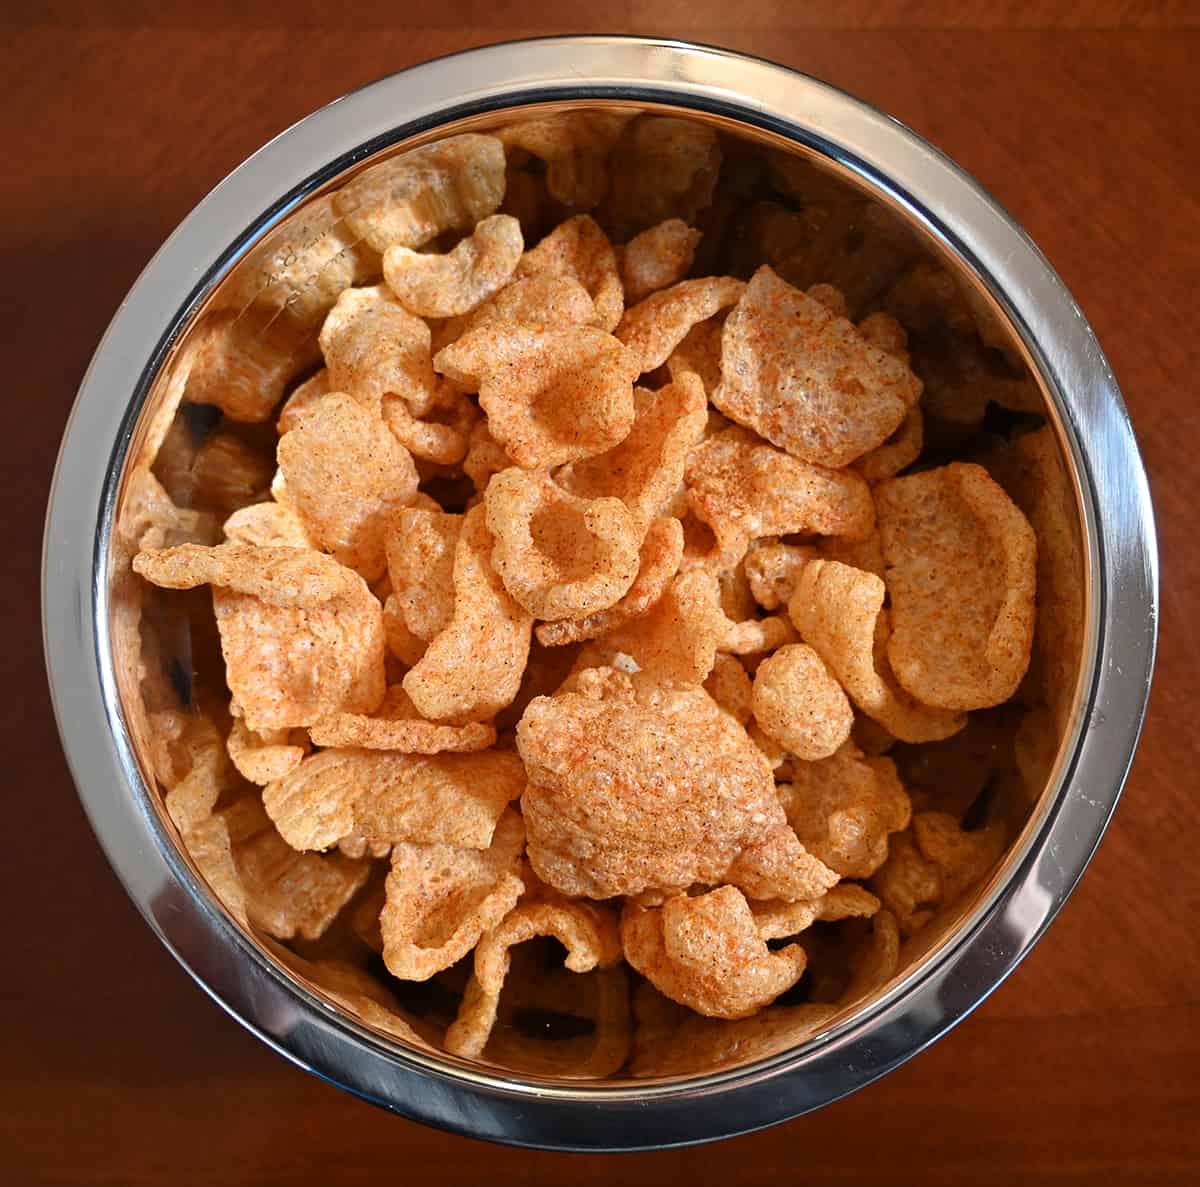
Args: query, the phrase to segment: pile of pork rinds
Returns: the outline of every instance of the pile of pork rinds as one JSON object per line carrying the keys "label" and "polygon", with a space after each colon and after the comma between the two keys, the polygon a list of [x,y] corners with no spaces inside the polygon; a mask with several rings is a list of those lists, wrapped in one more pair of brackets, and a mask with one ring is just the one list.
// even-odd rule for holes
{"label": "pile of pork rinds", "polygon": [[[227,693],[188,679],[148,700],[150,745],[180,840],[230,912],[284,946],[290,963],[368,1025],[463,1056],[583,1077],[698,1068],[805,1035],[895,974],[900,944],[987,874],[1007,842],[1003,822],[962,824],[968,804],[909,794],[891,750],[950,739],[1015,693],[1029,666],[1035,615],[1035,537],[1024,515],[981,464],[931,461],[922,444],[935,423],[944,442],[978,425],[986,404],[1036,408],[1036,391],[1003,359],[988,315],[871,207],[835,198],[821,176],[791,159],[737,149],[701,124],[619,110],[560,114],[425,146],[373,166],[294,216],[239,269],[195,356],[127,494],[144,615],[170,591],[210,587]],[[404,985],[428,982],[442,1012],[409,1008]],[[151,640],[144,641],[143,669],[168,665]],[[924,362],[910,358],[910,330],[931,345]],[[568,1017],[565,1034],[536,1020]]]}

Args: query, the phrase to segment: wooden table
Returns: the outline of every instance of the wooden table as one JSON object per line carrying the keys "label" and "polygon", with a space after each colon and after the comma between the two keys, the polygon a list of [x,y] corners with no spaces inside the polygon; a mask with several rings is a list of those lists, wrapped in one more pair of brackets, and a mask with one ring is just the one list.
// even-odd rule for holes
{"label": "wooden table", "polygon": [[[552,1183],[650,1180],[744,1183],[1193,1183],[1200,1180],[1200,1016],[1198,731],[1194,728],[1200,550],[1196,529],[1200,417],[1196,410],[1200,197],[1200,6],[1193,4],[848,1],[684,0],[597,4],[595,0],[413,0],[383,4],[110,3],[26,3],[0,16],[0,127],[6,155],[0,192],[0,325],[4,328],[3,537],[7,545],[0,752],[7,760],[0,995],[4,1029],[0,1108],[0,1182],[24,1184],[151,1184]],[[948,1038],[882,1082],[812,1117],[710,1148],[622,1158],[573,1157],[488,1147],[389,1117],[290,1067],[222,1015],[176,966],[136,915],[94,843],[60,755],[42,673],[36,589],[43,510],[59,435],[87,361],[117,303],[164,236],[220,177],[269,137],[321,103],[389,71],[472,44],[554,32],[616,30],[687,36],[771,57],[834,82],[895,114],[957,158],[1025,225],[1082,303],[1121,380],[1154,483],[1165,564],[1160,660],[1150,720],[1124,800],[1099,854],[1051,933],[1001,990]]]}

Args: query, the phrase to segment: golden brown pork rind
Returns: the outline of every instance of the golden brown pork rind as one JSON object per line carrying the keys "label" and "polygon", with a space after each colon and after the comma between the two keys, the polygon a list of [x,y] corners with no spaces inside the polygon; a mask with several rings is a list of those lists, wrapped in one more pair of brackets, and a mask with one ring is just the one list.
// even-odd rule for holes
{"label": "golden brown pork rind", "polygon": [[682,219],[672,218],[648,228],[632,238],[620,251],[619,265],[627,303],[634,305],[653,293],[682,281],[690,270],[701,232],[690,227]]}
{"label": "golden brown pork rind", "polygon": [[722,310],[737,303],[745,287],[745,283],[731,277],[708,277],[682,281],[647,297],[635,306],[626,310],[615,332],[637,361],[638,374],[645,374],[664,364],[693,328],[713,317]]}
{"label": "golden brown pork rind", "polygon": [[914,405],[907,413],[899,428],[879,446],[859,458],[854,464],[854,468],[869,483],[874,485],[898,474],[914,462],[921,455],[924,439],[924,419],[919,405]]}
{"label": "golden brown pork rind", "polygon": [[330,385],[328,370],[322,367],[319,371],[295,387],[285,401],[279,412],[276,422],[276,429],[280,435],[300,425],[314,406],[333,390]]}
{"label": "golden brown pork rind", "polygon": [[[723,320],[716,318],[695,324],[673,351],[665,363],[671,378],[675,382],[682,374],[690,372],[699,376],[709,398],[721,380],[721,360]],[[710,421],[715,416],[721,416],[709,408]]]}
{"label": "golden brown pork rind", "polygon": [[848,739],[853,722],[853,712],[844,692],[813,648],[798,643],[781,646],[765,659],[756,670],[753,686],[753,711],[756,722],[789,753],[800,759],[811,762],[829,757]]}
{"label": "golden brown pork rind", "polygon": [[624,297],[615,254],[607,236],[589,215],[579,215],[563,222],[523,256],[517,268],[516,277],[520,279],[548,274],[567,277],[579,282],[591,297],[598,326],[605,331],[613,331],[620,320],[624,307]]}

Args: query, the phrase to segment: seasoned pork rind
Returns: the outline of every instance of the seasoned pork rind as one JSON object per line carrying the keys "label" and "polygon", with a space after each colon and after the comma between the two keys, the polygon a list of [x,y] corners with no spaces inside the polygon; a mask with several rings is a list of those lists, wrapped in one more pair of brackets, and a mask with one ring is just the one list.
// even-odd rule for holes
{"label": "seasoned pork rind", "polygon": [[421,717],[403,687],[397,686],[389,690],[382,703],[373,715],[335,713],[310,726],[309,734],[313,743],[323,747],[352,747],[423,754],[481,751],[491,746],[496,742],[496,731],[493,725],[472,722],[459,726],[431,722]]}
{"label": "seasoned pork rind", "polygon": [[547,472],[533,472],[514,467],[491,478],[485,495],[487,525],[495,540],[491,561],[509,593],[534,617],[549,621],[587,617],[614,605],[628,592],[639,570],[639,548],[645,531],[618,498],[577,498],[558,486]]}
{"label": "seasoned pork rind", "polygon": [[566,325],[601,325],[592,297],[579,281],[571,275],[547,271],[515,279],[467,315],[447,322],[439,346],[448,345],[470,330],[491,324],[512,324],[551,328]]}
{"label": "seasoned pork rind", "polygon": [[390,395],[384,396],[381,409],[384,422],[397,440],[416,458],[442,466],[452,466],[462,461],[469,450],[471,432],[482,416],[474,401],[449,381],[439,385],[438,394],[433,406],[424,418],[414,416],[403,399]]}
{"label": "seasoned pork rind", "polygon": [[911,742],[933,741],[950,736],[965,726],[965,715],[921,704],[897,684],[888,662],[888,613],[883,607],[886,590],[881,578],[839,562],[820,559],[809,562],[803,569],[788,612],[805,642],[816,651],[857,706],[897,738]]}
{"label": "seasoned pork rind", "polygon": [[227,741],[228,754],[238,772],[253,784],[265,785],[282,777],[297,767],[309,751],[308,739],[302,730],[274,729],[260,732],[249,729],[241,719],[234,717]]}
{"label": "seasoned pork rind", "polygon": [[883,986],[895,975],[899,965],[900,931],[895,916],[889,910],[880,910],[874,915],[870,933],[851,958],[851,977],[842,992],[840,1002],[845,1005],[852,1004]]}
{"label": "seasoned pork rind", "polygon": [[289,505],[271,501],[254,504],[236,511],[224,522],[223,531],[228,540],[264,548],[287,547],[313,549],[313,543],[298,512]]}
{"label": "seasoned pork rind", "polygon": [[924,421],[920,406],[916,405],[909,410],[899,428],[880,446],[859,458],[854,464],[855,469],[872,485],[899,474],[918,458],[922,450],[924,438]]}
{"label": "seasoned pork rind", "polygon": [[876,494],[891,603],[891,632],[887,655],[897,679],[912,695],[929,704],[964,711],[998,704],[1013,695],[1030,662],[1035,617],[1036,540],[1026,518],[981,466],[953,464],[882,484]]}
{"label": "seasoned pork rind", "polygon": [[460,848],[451,844],[394,844],[380,923],[385,963],[392,975],[404,980],[425,980],[456,963],[515,906],[522,892],[521,861],[525,833],[519,813],[508,808],[500,818],[488,848]]}
{"label": "seasoned pork rind", "polygon": [[251,730],[266,730],[306,726],[334,711],[371,712],[384,694],[384,641],[380,606],[360,576],[320,553],[294,548],[257,548],[235,542],[209,548],[192,545],[138,554],[133,568],[153,584],[178,590],[213,584],[213,603],[236,712]]}
{"label": "seasoned pork rind", "polygon": [[853,721],[853,712],[844,692],[813,648],[804,644],[788,644],[777,649],[759,665],[754,676],[752,705],[756,723],[789,753],[806,762],[828,758],[848,739]]}
{"label": "seasoned pork rind", "polygon": [[615,254],[608,238],[594,220],[588,215],[579,215],[563,222],[533,248],[525,253],[517,267],[516,277],[524,278],[546,275],[563,276],[578,282],[591,297],[598,326],[607,331],[614,330],[621,318],[625,302]]}
{"label": "seasoned pork rind", "polygon": [[[696,324],[675,348],[667,359],[666,365],[672,380],[678,380],[681,375],[690,372],[699,376],[709,397],[721,380],[721,361],[723,322],[715,318]],[[721,415],[709,408],[710,418]]]}
{"label": "seasoned pork rind", "polygon": [[715,658],[712,670],[703,685],[715,702],[743,726],[749,722],[753,711],[753,686],[750,677],[741,662],[725,654],[717,654]]}
{"label": "seasoned pork rind", "polygon": [[701,232],[690,227],[682,219],[672,218],[647,229],[634,237],[621,249],[619,264],[627,304],[635,304],[656,291],[666,288],[683,280],[690,270]]}
{"label": "seasoned pork rind", "polygon": [[464,519],[461,515],[415,507],[405,509],[392,519],[386,542],[387,564],[397,611],[410,631],[419,639],[428,643],[450,624],[454,609],[453,573],[455,553]]}
{"label": "seasoned pork rind", "polygon": [[637,361],[639,374],[647,373],[664,364],[696,325],[706,322],[723,309],[738,302],[745,288],[744,282],[728,277],[709,277],[683,281],[653,294],[626,311],[615,332]]}
{"label": "seasoned pork rind", "polygon": [[817,899],[791,903],[780,901],[758,902],[750,904],[756,929],[762,940],[780,939],[798,935],[816,922],[836,922],[850,918],[869,918],[880,909],[880,900],[862,887],[848,882],[839,884]]}
{"label": "seasoned pork rind", "polygon": [[711,398],[722,412],[806,462],[835,468],[845,466],[882,444],[897,429],[921,393],[921,383],[903,362],[867,342],[853,325],[763,267],[754,276],[724,326],[721,383]]}
{"label": "seasoned pork rind", "polygon": [[628,904],[622,918],[621,937],[626,959],[666,996],[706,1016],[732,1019],[747,1017],[770,1003],[799,979],[806,965],[806,953],[798,943],[771,951],[760,935],[745,895],[730,885],[696,897],[675,896],[655,910]]}
{"label": "seasoned pork rind", "polygon": [[744,569],[755,601],[764,609],[771,611],[786,607],[794,594],[799,576],[806,564],[818,555],[815,548],[770,541],[751,549],[745,558]]}
{"label": "seasoned pork rind", "polygon": [[295,387],[282,406],[276,421],[276,429],[280,435],[299,425],[317,403],[333,390],[330,385],[328,369],[322,367],[319,371]]}
{"label": "seasoned pork rind", "polygon": [[795,642],[796,632],[790,621],[782,616],[770,616],[763,618],[753,618],[730,624],[720,644],[721,650],[738,655],[751,655],[773,651]]}

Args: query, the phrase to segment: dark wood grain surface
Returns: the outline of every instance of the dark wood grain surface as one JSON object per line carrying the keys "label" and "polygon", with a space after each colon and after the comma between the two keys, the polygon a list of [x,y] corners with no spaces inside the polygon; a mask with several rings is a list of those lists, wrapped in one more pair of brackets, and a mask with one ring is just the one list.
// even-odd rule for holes
{"label": "dark wood grain surface", "polygon": [[[394,0],[391,4],[101,3],[6,4],[0,17],[0,317],[5,407],[0,485],[5,562],[0,747],[4,773],[1,975],[0,1183],[29,1184],[529,1183],[647,1181],[861,1184],[1200,1183],[1200,873],[1200,745],[1195,727],[1200,573],[1197,289],[1200,278],[1200,6],[1194,3],[798,2],[794,0],[588,0]],[[814,1116],[714,1147],[612,1159],[491,1148],[392,1118],[292,1068],[224,1017],[159,947],[111,875],[85,822],[59,750],[41,663],[38,581],[43,510],[59,436],[90,354],[121,297],[165,235],[216,181],[267,138],[323,102],[389,71],[466,46],[520,36],[594,29],[685,36],[769,56],[838,84],[896,114],[971,170],[1029,230],[1078,298],[1112,360],[1141,440],[1155,492],[1164,569],[1160,656],[1150,718],[1124,801],[1095,861],[1047,938],[1003,987],[951,1035],[884,1081]]]}

